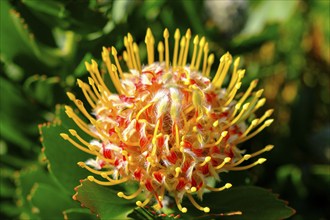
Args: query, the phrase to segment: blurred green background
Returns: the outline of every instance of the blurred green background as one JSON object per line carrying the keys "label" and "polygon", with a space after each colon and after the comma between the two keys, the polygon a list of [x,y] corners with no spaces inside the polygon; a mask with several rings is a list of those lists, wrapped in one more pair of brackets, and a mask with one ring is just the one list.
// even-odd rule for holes
{"label": "blurred green background", "polygon": [[[209,42],[210,48],[218,60],[226,50],[241,58],[241,67],[248,69],[244,82],[246,87],[253,78],[260,78],[258,88],[265,88],[264,96],[268,99],[264,109],[274,108],[275,123],[261,134],[242,146],[249,150],[270,144],[275,144],[274,150],[266,155],[268,162],[248,172],[249,179],[243,174],[240,182],[251,182],[256,185],[272,190],[298,212],[290,219],[330,219],[330,124],[329,120],[330,90],[330,22],[330,0],[258,0],[254,1],[234,0],[177,1],[155,0],[46,0],[0,0],[1,37],[0,54],[1,65],[0,118],[1,133],[0,148],[1,183],[0,194],[1,200],[0,219],[16,219],[22,217],[24,189],[17,179],[22,171],[36,164],[43,164],[39,137],[38,124],[53,121],[56,104],[68,103],[65,91],[78,91],[75,84],[76,78],[84,78],[87,74],[83,62],[92,58],[100,60],[102,46],[115,46],[119,52],[123,49],[123,36],[128,32],[132,33],[136,41],[142,45],[146,29],[150,26],[157,41],[162,38],[163,29],[167,27],[172,35],[177,27],[183,33],[189,27],[193,34],[205,35]],[[141,56],[145,61],[145,53],[142,49]]]}

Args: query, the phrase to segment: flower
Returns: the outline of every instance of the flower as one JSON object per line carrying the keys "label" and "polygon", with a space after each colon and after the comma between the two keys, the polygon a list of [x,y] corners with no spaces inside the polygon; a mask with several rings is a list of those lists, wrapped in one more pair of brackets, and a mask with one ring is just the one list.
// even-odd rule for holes
{"label": "flower", "polygon": [[[145,39],[149,64],[142,66],[140,61],[139,48],[130,33],[123,39],[126,49],[123,53],[123,58],[129,71],[124,72],[115,48],[103,48],[102,57],[107,73],[100,71],[96,62],[86,63],[86,67],[90,75],[88,83],[78,80],[78,84],[92,110],[91,115],[86,109],[83,102],[75,97],[71,92],[67,96],[73,101],[83,116],[89,120],[89,124],[79,117],[71,107],[66,106],[66,114],[80,127],[81,131],[70,129],[69,134],[61,133],[62,137],[76,147],[93,157],[78,164],[92,173],[87,179],[103,186],[110,186],[132,181],[138,183],[139,187],[133,194],[127,195],[123,192],[118,192],[118,196],[127,199],[132,199],[141,194],[145,195],[145,200],[136,202],[137,206],[143,207],[154,200],[158,209],[162,208],[165,196],[169,195],[174,199],[179,210],[186,213],[188,209],[180,204],[185,195],[197,209],[206,212],[210,211],[209,207],[204,207],[197,203],[193,195],[196,194],[201,198],[205,190],[219,191],[232,187],[228,182],[222,187],[216,188],[208,183],[207,178],[213,178],[219,181],[219,174],[223,172],[244,170],[265,162],[265,158],[260,158],[248,165],[240,165],[245,161],[273,148],[272,144],[252,154],[246,154],[236,146],[253,137],[272,123],[273,119],[266,119],[273,113],[272,108],[258,118],[254,116],[257,109],[264,105],[265,99],[261,97],[263,90],[253,91],[257,84],[257,80],[252,81],[246,92],[238,93],[245,70],[238,69],[239,58],[235,59],[232,74],[228,74],[232,61],[232,56],[228,53],[222,56],[213,80],[209,78],[210,72],[215,56],[209,53],[208,44],[203,36],[201,40],[197,35],[193,40],[193,49],[190,64],[187,64],[191,35],[189,28],[181,40],[179,30],[175,31],[173,56],[170,61],[169,31],[164,29],[164,42],[159,42],[158,47],[159,61],[155,61],[154,38],[149,28]],[[105,79],[109,75],[118,93],[111,92]],[[83,139],[79,132],[83,132],[91,136],[91,141]]]}

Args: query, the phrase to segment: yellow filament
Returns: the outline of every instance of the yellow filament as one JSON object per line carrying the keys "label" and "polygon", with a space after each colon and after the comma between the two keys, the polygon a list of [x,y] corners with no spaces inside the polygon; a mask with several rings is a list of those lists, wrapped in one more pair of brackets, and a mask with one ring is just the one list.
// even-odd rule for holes
{"label": "yellow filament", "polygon": [[174,48],[173,59],[173,67],[176,67],[177,65],[178,52],[179,44],[180,37],[180,33],[179,29],[176,29],[174,36],[175,42]]}
{"label": "yellow filament", "polygon": [[205,43],[203,51],[204,53],[204,58],[203,62],[202,75],[205,76],[206,72],[207,63],[208,55],[208,51],[209,51],[208,47],[208,43]]}
{"label": "yellow filament", "polygon": [[[132,142],[124,139],[122,135],[122,133],[118,127],[117,128],[116,126],[115,131],[118,136],[120,140],[121,141],[127,145],[134,146],[140,146],[140,143],[138,142]],[[111,141],[110,137],[109,138]],[[114,141],[113,139],[112,141]]]}
{"label": "yellow filament", "polygon": [[227,158],[224,158],[223,162],[219,165],[216,167],[214,168],[217,170],[222,169],[220,168],[224,167],[224,165],[231,161],[231,158],[229,157],[225,157]]}
{"label": "yellow filament", "polygon": [[259,155],[265,152],[272,150],[274,147],[274,145],[268,145],[262,149],[258,151],[253,153],[252,155],[251,153],[251,157],[254,157]]}
{"label": "yellow filament", "polygon": [[181,168],[180,167],[176,167],[175,170],[175,177],[177,178],[179,175],[181,171]]}
{"label": "yellow filament", "polygon": [[102,56],[103,62],[106,64],[107,70],[111,78],[113,77],[111,77],[113,73],[112,72],[112,67],[111,67],[112,65],[111,60],[108,49],[104,47],[103,46]]}
{"label": "yellow filament", "polygon": [[165,64],[165,69],[168,70],[169,68],[169,41],[168,43],[169,33],[167,27],[164,31],[163,36],[165,40],[165,62],[166,66]]}
{"label": "yellow filament", "polygon": [[249,126],[244,132],[241,136],[243,137],[247,135],[250,131],[258,125],[259,119],[254,119]]}
{"label": "yellow filament", "polygon": [[270,124],[275,120],[273,119],[269,119],[265,121],[263,125],[259,127],[259,128],[249,135],[245,137],[237,139],[234,143],[236,144],[239,143],[243,142],[253,137],[259,133],[266,127],[270,126]]}
{"label": "yellow filament", "polygon": [[77,81],[80,88],[81,88],[86,99],[92,108],[94,109],[96,106],[94,102],[91,98],[86,89],[86,85],[80,80],[78,79]]}
{"label": "yellow filament", "polygon": [[154,62],[154,39],[150,28],[148,28],[146,33],[145,42],[147,46],[148,62],[149,66],[150,65]]}
{"label": "yellow filament", "polygon": [[205,74],[206,77],[209,77],[212,65],[214,61],[214,54],[210,54],[207,61],[207,66]]}
{"label": "yellow filament", "polygon": [[194,68],[195,70],[199,70],[201,59],[202,55],[205,42],[205,37],[202,37],[199,43],[199,49],[197,59],[196,64]]}
{"label": "yellow filament", "polygon": [[258,80],[253,80],[250,84],[248,89],[241,98],[238,102],[238,103],[242,103],[241,104],[245,102],[243,101],[245,101],[252,91],[256,86],[258,82]]}
{"label": "yellow filament", "polygon": [[207,157],[205,157],[204,161],[198,166],[203,166],[207,164],[211,159],[210,155],[209,157],[208,155]]}
{"label": "yellow filament", "polygon": [[240,82],[236,84],[234,88],[234,89],[231,90],[228,96],[227,100],[225,104],[225,106],[227,106],[231,103],[235,96],[237,92],[240,88],[242,83]]}
{"label": "yellow filament", "polygon": [[[248,108],[250,104],[251,103],[247,103],[243,105],[242,109],[238,115],[231,121],[230,122],[227,126],[224,127],[224,129],[226,129],[230,126],[236,123],[242,116],[246,111]],[[235,106],[235,110],[236,108],[236,106],[240,104],[239,103]]]}
{"label": "yellow filament", "polygon": [[135,56],[135,58],[137,62],[139,72],[140,72],[142,71],[140,57],[139,52],[139,48],[137,44],[135,43],[133,43],[133,48]]}
{"label": "yellow filament", "polygon": [[113,75],[111,77],[113,83],[118,93],[121,94],[125,93],[125,91],[122,86],[117,73],[117,69],[116,65],[112,64],[112,71]]}
{"label": "yellow filament", "polygon": [[251,157],[251,155],[249,154],[245,154],[241,159],[234,163],[229,165],[229,166],[233,166],[234,167],[239,165],[243,162],[250,159]]}
{"label": "yellow filament", "polygon": [[141,192],[143,188],[143,185],[140,185],[137,191],[130,195],[126,195],[122,192],[118,192],[117,195],[118,197],[123,198],[128,200],[133,199],[138,196]]}
{"label": "yellow filament", "polygon": [[142,207],[143,207],[149,203],[152,197],[152,193],[151,195],[150,193],[143,203],[141,201],[137,201],[136,204],[137,206]]}
{"label": "yellow filament", "polygon": [[92,151],[82,146],[70,138],[67,134],[63,133],[60,133],[60,135],[63,139],[68,141],[77,148],[86,153],[90,154],[95,155],[95,152]]}
{"label": "yellow filament", "polygon": [[178,208],[182,213],[186,213],[187,212],[187,208],[186,207],[182,207],[182,206],[177,196],[175,196],[175,198],[176,204]]}
{"label": "yellow filament", "polygon": [[128,55],[127,51],[123,51],[123,58],[126,63],[126,64],[128,68],[129,69],[133,69],[131,61]]}
{"label": "yellow filament", "polygon": [[226,54],[221,57],[219,66],[215,76],[212,82],[215,87],[219,88],[221,87],[226,75],[227,75],[228,70],[232,61],[232,59],[231,55],[227,52]]}
{"label": "yellow filament", "polygon": [[152,141],[153,145],[153,148],[151,154],[153,156],[155,156],[157,148],[156,143],[157,135],[160,123],[160,119],[158,119],[155,127]]}
{"label": "yellow filament", "polygon": [[245,70],[238,70],[236,76],[235,74],[235,78],[236,79],[232,78],[232,82],[230,83],[234,83],[233,84],[227,87],[227,93],[230,93],[232,91],[233,87],[234,86],[238,83],[240,83],[245,74]]}
{"label": "yellow filament", "polygon": [[73,120],[77,126],[87,134],[93,137],[98,139],[99,137],[95,134],[90,131],[86,123],[77,116],[69,106],[65,106],[66,110],[66,114],[67,114],[69,118],[73,119]]}
{"label": "yellow filament", "polygon": [[108,94],[109,96],[111,93],[108,89],[108,88],[105,84],[103,80],[99,71],[97,63],[93,60],[92,61],[92,68],[95,75],[98,80],[98,84],[102,86],[106,91]]}
{"label": "yellow filament", "polygon": [[112,169],[111,171],[104,171],[96,170],[88,166],[83,162],[78,162],[77,164],[81,167],[88,170],[90,172],[97,175],[101,175],[102,173],[106,173],[108,175],[114,174],[113,173]]}
{"label": "yellow filament", "polygon": [[211,191],[217,192],[222,191],[226,189],[228,189],[232,187],[232,184],[228,183],[226,183],[223,187],[215,188],[208,185],[205,185],[205,189],[206,188]]}
{"label": "yellow filament", "polygon": [[91,150],[93,150],[93,148],[90,143],[89,143],[79,136],[77,132],[73,129],[69,129],[70,134],[75,137],[83,144]]}
{"label": "yellow filament", "polygon": [[106,179],[109,180],[108,182],[102,181],[99,180],[94,178],[94,176],[88,176],[87,179],[92,182],[94,182],[100,185],[107,186],[111,186],[119,184],[127,181],[127,178],[123,178],[119,180],[115,180],[108,178]]}
{"label": "yellow filament", "polygon": [[179,57],[178,66],[182,66],[182,63],[184,55],[185,44],[186,38],[184,37],[182,37],[180,43],[180,50]]}
{"label": "yellow filament", "polygon": [[[112,49],[112,54],[115,60],[116,68],[117,69],[118,69],[119,74],[122,79],[124,78],[122,70],[117,56],[117,52],[116,48],[112,46],[111,51]],[[115,77],[113,77],[115,74],[110,78],[112,79],[112,80],[117,78]],[[112,71],[109,73],[113,72],[113,68],[112,66],[111,69]]]}
{"label": "yellow filament", "polygon": [[249,165],[244,166],[240,167],[231,167],[230,170],[237,171],[239,171],[249,169],[257,165],[264,163],[266,160],[265,158],[259,158],[257,161]]}
{"label": "yellow filament", "polygon": [[214,143],[205,145],[205,147],[212,147],[220,144],[223,138],[227,136],[228,132],[229,131],[223,131],[221,134],[219,139]]}
{"label": "yellow filament", "polygon": [[210,208],[208,207],[203,207],[198,204],[195,200],[191,194],[186,194],[191,203],[199,210],[204,211],[206,213],[210,212]]}
{"label": "yellow filament", "polygon": [[138,65],[134,55],[133,46],[133,38],[131,34],[129,32],[128,34],[128,45],[129,51],[128,51],[132,60],[132,64],[134,69],[138,70]]}
{"label": "yellow filament", "polygon": [[176,145],[178,149],[180,146],[180,140],[178,126],[175,122],[175,139],[176,137],[175,141],[176,139]]}
{"label": "yellow filament", "polygon": [[95,95],[97,96],[98,100],[100,100],[105,106],[106,104],[106,102],[101,95],[97,89],[96,89],[94,80],[92,78],[88,77],[89,83],[91,85]]}
{"label": "yellow filament", "polygon": [[274,111],[274,109],[270,109],[266,111],[263,116],[259,119],[258,124],[258,125],[263,122],[266,118],[270,117]]}
{"label": "yellow filament", "polygon": [[152,103],[150,103],[148,104],[141,109],[137,114],[136,116],[136,120],[138,121],[140,116],[145,110],[151,106],[152,106]]}
{"label": "yellow filament", "polygon": [[187,61],[188,54],[190,43],[191,33],[190,29],[188,29],[185,36],[186,40],[185,47],[184,55],[181,66],[185,66]]}
{"label": "yellow filament", "polygon": [[194,38],[193,43],[194,47],[193,48],[193,53],[191,61],[190,68],[192,70],[194,69],[194,65],[196,60],[197,50],[197,45],[198,47],[199,38],[197,34]]}
{"label": "yellow filament", "polygon": [[234,68],[231,78],[230,82],[227,88],[227,91],[230,91],[234,85],[236,81],[238,76],[238,72],[237,72],[240,59],[241,58],[237,57],[234,62]]}
{"label": "yellow filament", "polygon": [[164,60],[164,46],[162,41],[161,40],[158,44],[158,47],[157,47],[159,54],[159,61],[161,64]]}

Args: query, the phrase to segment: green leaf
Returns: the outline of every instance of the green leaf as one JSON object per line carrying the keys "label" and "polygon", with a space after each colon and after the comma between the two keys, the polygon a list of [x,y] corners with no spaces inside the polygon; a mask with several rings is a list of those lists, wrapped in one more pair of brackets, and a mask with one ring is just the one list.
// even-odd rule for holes
{"label": "green leaf", "polygon": [[29,196],[31,203],[41,219],[51,219],[49,218],[58,219],[63,219],[63,210],[65,210],[73,207],[77,207],[77,204],[73,201],[71,197],[64,193],[60,191],[57,187],[53,187],[49,185],[35,183],[31,192]]}
{"label": "green leaf", "polygon": [[[71,144],[60,136],[61,133],[68,133],[68,129],[74,129],[78,132],[80,131],[76,124],[65,114],[65,110],[63,106],[62,106],[57,109],[57,117],[58,115],[57,123],[41,126],[40,128],[42,139],[42,143],[44,147],[44,153],[48,160],[48,167],[52,175],[55,177],[59,184],[61,186],[66,190],[68,194],[72,195],[74,187],[79,183],[79,180],[83,179],[89,175],[89,172],[81,168],[76,164],[81,161],[86,161],[87,159],[92,157],[92,155],[87,154],[76,148]],[[81,136],[88,140],[82,132]]]}
{"label": "green leaf", "polygon": [[94,213],[102,219],[110,220],[111,219],[128,219],[127,215],[136,207],[135,203],[129,200],[126,200],[117,196],[117,192],[108,187],[102,186],[88,180],[82,181],[80,186],[78,186],[76,190],[77,192],[75,196],[78,201],[84,206],[90,209]]}
{"label": "green leaf", "polygon": [[47,14],[51,15],[56,17],[63,18],[67,17],[68,12],[65,9],[65,5],[57,1],[50,0],[44,1],[36,1],[26,0],[22,0],[22,3],[34,10]]}
{"label": "green leaf", "polygon": [[43,76],[36,75],[29,77],[25,82],[23,86],[27,94],[34,98],[39,102],[47,106],[51,106],[55,104],[54,102],[55,96],[54,96],[56,88],[58,89],[60,88],[59,84],[60,80],[60,78],[56,76],[47,78],[44,74]]}
{"label": "green leaf", "polygon": [[247,220],[275,220],[287,218],[293,215],[295,211],[291,208],[287,206],[285,201],[279,200],[276,195],[268,190],[259,187],[251,186],[244,186],[240,187],[236,187],[219,192],[212,192],[203,195],[203,202],[198,202],[201,204],[210,208],[212,212],[205,214],[196,210],[190,202],[186,201],[184,204],[188,209],[188,214],[199,218],[197,219],[207,219],[214,218],[212,219]]}
{"label": "green leaf", "polygon": [[76,220],[80,219],[89,220],[97,220],[97,217],[90,212],[90,210],[82,208],[71,208],[73,209],[68,209],[64,211],[63,210],[63,215],[65,220]]}

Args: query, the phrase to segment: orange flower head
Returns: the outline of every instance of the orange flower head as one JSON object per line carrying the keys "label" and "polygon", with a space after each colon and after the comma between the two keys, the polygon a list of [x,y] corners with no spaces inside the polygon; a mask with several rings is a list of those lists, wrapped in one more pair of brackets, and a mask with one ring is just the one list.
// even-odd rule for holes
{"label": "orange flower head", "polygon": [[[126,49],[123,53],[123,58],[126,63],[128,71],[123,70],[115,48],[103,48],[102,57],[107,73],[100,73],[97,62],[85,63],[90,76],[87,83],[78,79],[78,84],[92,110],[91,115],[86,109],[83,102],[75,98],[71,92],[67,94],[74,103],[91,124],[87,124],[67,105],[66,114],[80,127],[81,131],[69,130],[71,136],[62,132],[61,136],[76,147],[92,156],[88,161],[77,163],[94,175],[88,176],[89,180],[101,185],[110,186],[131,181],[138,183],[139,187],[135,193],[127,195],[123,192],[118,192],[118,196],[127,199],[134,199],[140,194],[144,195],[144,200],[136,202],[137,206],[143,207],[152,201],[156,203],[155,207],[159,209],[163,207],[165,197],[170,196],[174,199],[179,210],[187,213],[187,209],[180,204],[185,195],[197,209],[208,213],[210,208],[199,205],[193,197],[195,193],[201,198],[205,190],[220,191],[231,187],[230,182],[217,189],[206,180],[211,177],[219,181],[220,172],[246,170],[267,160],[261,157],[248,165],[240,165],[245,161],[273,148],[272,144],[252,154],[246,154],[236,146],[249,139],[271,124],[274,119],[266,119],[273,113],[272,109],[265,112],[261,117],[257,118],[254,113],[265,103],[265,99],[261,97],[263,90],[254,91],[258,80],[253,81],[245,92],[239,91],[245,71],[238,68],[239,58],[235,59],[231,73],[228,74],[232,61],[232,56],[228,53],[222,56],[215,75],[211,81],[209,76],[215,55],[209,53],[208,44],[203,37],[195,36],[192,42],[193,49],[190,64],[187,63],[191,37],[189,28],[184,36],[180,37],[179,29],[175,31],[173,55],[170,61],[169,31],[165,28],[163,41],[158,44],[158,61],[155,61],[154,38],[149,28],[145,39],[149,64],[142,66],[140,61],[139,48],[129,33],[123,40]],[[108,73],[117,92],[112,92],[105,81]],[[80,137],[79,132],[86,132],[91,138],[87,141]]]}

